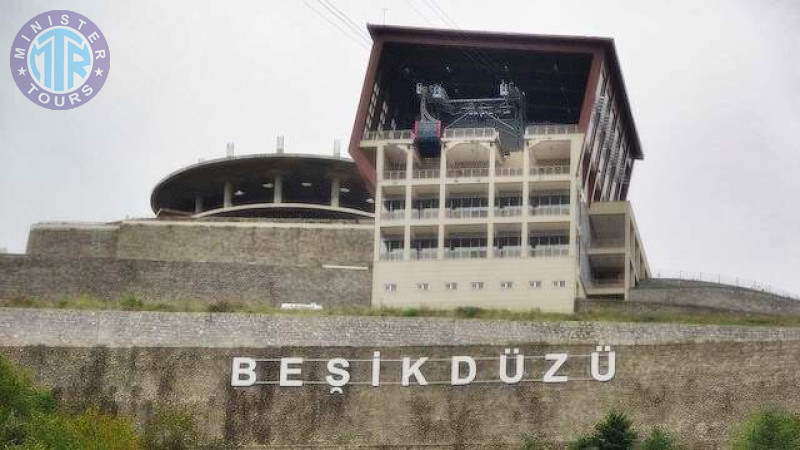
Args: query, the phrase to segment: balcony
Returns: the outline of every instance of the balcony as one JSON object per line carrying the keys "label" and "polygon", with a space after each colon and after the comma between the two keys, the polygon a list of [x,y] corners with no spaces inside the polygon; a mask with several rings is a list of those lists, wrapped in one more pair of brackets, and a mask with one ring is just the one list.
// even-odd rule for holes
{"label": "balcony", "polygon": [[541,205],[537,206],[530,206],[530,214],[533,216],[558,216],[569,215],[570,211],[570,205]]}
{"label": "balcony", "polygon": [[527,136],[542,135],[561,135],[579,133],[578,125],[574,124],[536,124],[534,125],[530,125],[526,127],[525,132],[526,138]]}
{"label": "balcony", "polygon": [[416,260],[436,260],[438,257],[438,248],[422,248],[420,249],[411,249],[411,259]]}
{"label": "balcony", "polygon": [[517,167],[496,167],[495,170],[495,175],[499,177],[505,177],[522,176],[524,171],[523,172],[523,168]]}
{"label": "balcony", "polygon": [[445,248],[445,259],[473,259],[486,258],[487,254],[487,247],[458,247],[456,248]]}
{"label": "balcony", "polygon": [[417,169],[419,170],[414,170],[412,174],[414,179],[435,179],[439,178],[440,174],[440,169]]}
{"label": "balcony", "polygon": [[388,170],[383,172],[383,180],[406,180],[406,170]]}
{"label": "balcony", "polygon": [[411,218],[414,220],[435,220],[439,218],[439,208],[426,208],[422,209],[411,209]]}
{"label": "balcony", "polygon": [[494,248],[494,253],[495,257],[504,258],[509,258],[520,257],[522,253],[522,248],[519,246],[505,246],[501,248]]}
{"label": "balcony", "polygon": [[616,277],[611,277],[597,278],[592,280],[592,288],[600,289],[609,288],[623,288],[625,284],[624,280],[624,276],[618,276]]}
{"label": "balcony", "polygon": [[568,256],[569,252],[569,245],[540,245],[529,249],[530,251],[529,253],[531,257],[559,257]]}
{"label": "balcony", "polygon": [[462,219],[483,218],[488,217],[488,207],[465,207],[461,208],[446,209],[446,218]]}
{"label": "balcony", "polygon": [[590,248],[594,248],[601,249],[625,247],[625,241],[624,236],[623,238],[613,239],[592,239],[590,244]]}
{"label": "balcony", "polygon": [[448,168],[446,173],[448,178],[466,178],[487,177],[489,174],[489,167],[475,167],[473,168]]}
{"label": "balcony", "polygon": [[403,260],[403,256],[404,252],[403,249],[397,249],[393,250],[387,251],[380,253],[380,261],[396,261]]}
{"label": "balcony", "polygon": [[442,138],[464,139],[494,139],[499,135],[495,128],[488,127],[486,128],[455,128],[445,129]]}
{"label": "balcony", "polygon": [[383,211],[381,214],[381,220],[404,220],[405,214],[405,209],[397,209],[390,211]]}
{"label": "balcony", "polygon": [[562,176],[570,174],[570,166],[566,165],[554,165],[552,166],[532,166],[530,170],[531,176],[547,177]]}
{"label": "balcony", "polygon": [[365,132],[363,138],[362,136],[362,141],[375,141],[398,140],[411,140],[413,136],[412,130],[384,130],[382,131],[369,131]]}
{"label": "balcony", "polygon": [[495,217],[518,217],[522,215],[523,207],[521,206],[507,206],[503,207],[495,207]]}

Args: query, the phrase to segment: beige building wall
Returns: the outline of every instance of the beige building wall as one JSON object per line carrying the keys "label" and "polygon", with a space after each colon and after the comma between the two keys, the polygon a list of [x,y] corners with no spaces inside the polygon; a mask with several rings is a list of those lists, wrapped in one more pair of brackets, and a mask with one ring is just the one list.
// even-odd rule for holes
{"label": "beige building wall", "polygon": [[[575,298],[583,296],[584,290],[579,278],[578,255],[578,199],[577,161],[584,138],[574,125],[530,126],[526,134],[525,151],[504,155],[493,129],[448,130],[454,133],[444,135],[442,157],[434,160],[421,160],[414,148],[410,133],[397,131],[367,133],[360,146],[375,160],[377,173],[373,298],[373,306],[449,308],[472,306],[521,310],[534,309],[553,312],[573,312]],[[447,239],[459,233],[483,236],[485,243],[459,254],[445,245]],[[446,200],[459,195],[482,197],[487,207],[447,208]],[[568,204],[536,206],[530,204],[531,197],[554,194],[568,197]],[[533,248],[529,238],[538,234],[566,236],[566,242]],[[495,248],[494,236],[519,236],[519,245]],[[419,235],[436,240],[436,247],[418,252],[413,242]],[[411,208],[422,197],[439,199],[435,207]],[[501,199],[513,192],[521,198],[520,205],[503,205]],[[389,198],[402,207],[390,211],[383,206]],[[388,248],[387,240],[394,241],[395,248]]]}

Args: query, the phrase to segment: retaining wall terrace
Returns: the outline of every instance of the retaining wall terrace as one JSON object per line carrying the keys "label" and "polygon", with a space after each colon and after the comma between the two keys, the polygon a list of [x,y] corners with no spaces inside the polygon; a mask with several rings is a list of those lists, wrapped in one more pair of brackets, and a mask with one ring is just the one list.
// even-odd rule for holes
{"label": "retaining wall terrace", "polygon": [[[547,441],[564,443],[587,431],[612,407],[629,413],[642,433],[657,425],[679,435],[690,448],[723,448],[733,426],[761,407],[800,408],[800,328],[716,327],[673,324],[541,323],[421,318],[324,317],[261,316],[242,314],[83,312],[54,310],[0,309],[0,353],[33,370],[38,381],[53,387],[60,398],[70,404],[96,403],[105,409],[133,415],[139,424],[145,423],[160,404],[183,404],[197,413],[205,429],[233,444],[247,444],[259,449],[282,444],[286,448],[348,448],[355,443],[371,449],[429,449],[518,448],[522,433],[537,432]],[[496,383],[451,386],[347,385],[342,395],[330,395],[327,386],[279,387],[272,385],[243,388],[230,388],[230,366],[233,356],[276,358],[283,356],[305,356],[303,379],[320,379],[327,374],[323,363],[310,360],[343,357],[354,360],[371,358],[374,349],[382,352],[382,382],[399,381],[399,365],[390,359],[426,356],[446,359],[455,354],[491,358],[478,362],[478,379],[497,378],[496,357],[511,343],[528,356],[563,350],[573,356],[562,372],[574,378],[566,383],[527,382],[512,386]],[[613,345],[617,354],[617,376],[610,382],[586,381],[587,356],[598,342]],[[429,381],[449,378],[449,364],[431,360],[422,369]],[[354,380],[369,379],[370,365],[354,361],[350,369]],[[545,366],[538,360],[526,366],[526,377],[540,378]],[[267,364],[261,376],[276,379],[277,368]]]}
{"label": "retaining wall terrace", "polygon": [[778,315],[800,315],[800,301],[766,292],[738,286],[705,282],[670,279],[653,279],[644,281],[636,288],[631,290],[629,294],[629,300],[633,303],[669,308],[697,308],[748,313]]}
{"label": "retaining wall terrace", "polygon": [[285,302],[308,303],[314,302],[324,305],[370,305],[371,273],[368,269],[316,266],[281,266],[224,262],[159,261],[107,258],[68,258],[19,255],[0,255],[0,299],[9,299],[21,297],[54,300],[81,295],[88,295],[106,300],[113,300],[130,293],[144,300],[159,302],[174,302],[185,301],[213,303],[219,301],[261,303],[275,305]]}
{"label": "retaining wall terrace", "polygon": [[29,255],[68,257],[100,257],[170,261],[256,263],[275,266],[368,265],[372,260],[373,234],[374,228],[370,222],[305,220],[301,222],[273,220],[136,220],[110,224],[48,223],[34,225],[30,232],[27,250]]}

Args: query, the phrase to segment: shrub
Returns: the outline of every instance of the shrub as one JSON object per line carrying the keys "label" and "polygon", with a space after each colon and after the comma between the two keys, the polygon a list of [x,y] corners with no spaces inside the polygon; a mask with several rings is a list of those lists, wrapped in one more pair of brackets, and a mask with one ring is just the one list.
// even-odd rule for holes
{"label": "shrub", "polygon": [[420,312],[418,308],[408,307],[410,308],[403,308],[401,311],[401,315],[404,317],[418,317]]}
{"label": "shrub", "polygon": [[222,300],[223,301],[218,301],[207,306],[206,310],[211,313],[232,312],[236,310],[236,305],[226,301]]}
{"label": "shrub", "polygon": [[131,424],[126,420],[98,413],[95,409],[74,417],[59,412],[54,398],[49,391],[34,386],[29,375],[13,366],[8,360],[0,356],[0,448],[22,450],[139,450],[138,439]]}
{"label": "shrub", "polygon": [[679,450],[682,448],[675,439],[667,433],[657,428],[655,428],[651,433],[646,440],[643,441],[640,447],[640,450]]}
{"label": "shrub", "polygon": [[462,307],[459,307],[455,309],[456,316],[466,318],[474,318],[478,316],[482,312],[482,308],[470,306],[466,306]]}
{"label": "shrub", "polygon": [[569,446],[570,450],[632,450],[635,446],[637,438],[636,433],[632,430],[630,421],[625,414],[611,411],[604,419],[604,420],[596,425],[594,433],[580,438]]}
{"label": "shrub", "polygon": [[201,446],[202,442],[195,418],[188,410],[182,407],[160,405],[153,416],[145,426],[143,434],[143,449],[148,450],[193,450]]}
{"label": "shrub", "polygon": [[795,450],[800,448],[800,416],[779,410],[766,410],[755,414],[746,422],[740,428],[734,437],[733,450]]}
{"label": "shrub", "polygon": [[133,294],[124,294],[120,299],[120,305],[122,310],[131,311],[141,311],[144,307],[144,302]]}
{"label": "shrub", "polygon": [[523,435],[521,446],[520,449],[523,450],[544,450],[544,446],[538,436],[534,434]]}

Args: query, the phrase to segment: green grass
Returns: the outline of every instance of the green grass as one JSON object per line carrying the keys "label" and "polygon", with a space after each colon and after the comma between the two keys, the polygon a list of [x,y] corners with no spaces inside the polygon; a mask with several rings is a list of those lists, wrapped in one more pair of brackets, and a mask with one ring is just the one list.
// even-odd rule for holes
{"label": "green grass", "polygon": [[425,308],[372,308],[360,306],[343,306],[327,307],[322,310],[283,310],[264,304],[222,301],[211,303],[180,301],[158,302],[143,300],[134,295],[126,294],[115,300],[103,300],[85,295],[64,298],[58,301],[33,299],[26,297],[0,301],[0,307],[44,308],[78,310],[112,310],[139,311],[241,313],[304,316],[371,316],[394,317],[428,317],[520,321],[576,321],[662,323],[684,323],[714,325],[777,326],[800,326],[800,317],[762,315],[739,313],[716,313],[704,312],[696,314],[665,313],[629,314],[616,311],[592,312],[568,314],[545,313],[538,310],[516,311],[470,307],[461,307],[454,310],[441,310]]}

